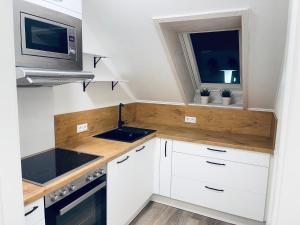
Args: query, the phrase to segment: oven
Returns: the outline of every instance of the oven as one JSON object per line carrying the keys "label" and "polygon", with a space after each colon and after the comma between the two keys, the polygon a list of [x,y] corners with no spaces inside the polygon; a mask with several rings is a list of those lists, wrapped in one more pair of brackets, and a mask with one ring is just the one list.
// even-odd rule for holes
{"label": "oven", "polygon": [[[55,192],[45,197],[45,213],[46,225],[106,225],[106,175],[103,175],[97,178],[94,178],[100,175],[93,175],[95,176],[90,175],[84,177],[84,182],[91,181],[72,193],[66,194],[66,191],[75,189],[76,185],[80,186],[83,182],[80,178],[77,184],[70,184]],[[68,195],[64,197],[62,197],[63,195]]]}
{"label": "oven", "polygon": [[15,0],[14,10],[15,28],[16,63],[17,67],[43,68],[45,69],[82,70],[82,24],[80,20],[71,16],[67,15],[24,1]]}

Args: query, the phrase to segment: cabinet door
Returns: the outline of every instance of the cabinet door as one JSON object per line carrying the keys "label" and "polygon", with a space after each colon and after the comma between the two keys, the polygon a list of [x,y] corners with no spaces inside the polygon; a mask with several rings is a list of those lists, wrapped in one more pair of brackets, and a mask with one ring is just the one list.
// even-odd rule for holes
{"label": "cabinet door", "polygon": [[43,221],[44,219],[44,199],[42,198],[38,200],[26,206],[25,206],[24,210],[25,218],[25,224],[28,225],[33,225],[38,224],[39,221]]}
{"label": "cabinet door", "polygon": [[132,151],[108,163],[107,170],[107,225],[123,225],[127,223],[135,212],[134,211],[136,203],[134,188],[137,184],[134,184],[135,176],[133,172],[136,169],[134,165],[134,157],[135,155],[133,151]]}
{"label": "cabinet door", "polygon": [[135,173],[135,181],[134,181],[136,192],[135,190],[138,205],[136,206],[137,210],[139,210],[146,202],[151,196],[153,192],[153,188],[154,184],[153,185],[154,177],[154,154],[155,140],[151,140],[146,143],[134,149],[135,159],[135,170],[132,172]]}
{"label": "cabinet door", "polygon": [[50,9],[69,15],[76,17],[80,19],[81,19],[82,15],[82,1],[80,0],[24,0],[38,5]]}
{"label": "cabinet door", "polygon": [[36,224],[34,225],[45,225],[45,220],[42,220],[40,221]]}
{"label": "cabinet door", "polygon": [[172,161],[172,147],[173,141],[168,139],[161,139],[160,148],[160,170],[159,187],[159,191],[160,195],[168,197],[170,197],[171,188],[171,184],[172,168],[171,169]]}

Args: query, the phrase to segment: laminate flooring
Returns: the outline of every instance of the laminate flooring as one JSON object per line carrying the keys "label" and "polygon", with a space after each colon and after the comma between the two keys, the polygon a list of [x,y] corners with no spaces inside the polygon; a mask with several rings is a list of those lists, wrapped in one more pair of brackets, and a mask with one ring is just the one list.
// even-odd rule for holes
{"label": "laminate flooring", "polygon": [[165,205],[154,202],[150,202],[141,212],[129,225],[233,225],[228,223],[220,221],[210,218],[193,213]]}

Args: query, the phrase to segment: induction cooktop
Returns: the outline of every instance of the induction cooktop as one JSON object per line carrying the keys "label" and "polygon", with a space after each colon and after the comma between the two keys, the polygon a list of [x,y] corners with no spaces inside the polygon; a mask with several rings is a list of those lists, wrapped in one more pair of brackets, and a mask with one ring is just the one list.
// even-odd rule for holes
{"label": "induction cooktop", "polygon": [[86,165],[92,162],[103,157],[79,152],[59,148],[55,148],[50,150],[27,157],[22,159],[21,163],[22,165],[22,174],[23,180],[27,181],[31,183],[36,184],[40,186],[44,186],[54,180],[62,176],[67,174],[76,169]]}

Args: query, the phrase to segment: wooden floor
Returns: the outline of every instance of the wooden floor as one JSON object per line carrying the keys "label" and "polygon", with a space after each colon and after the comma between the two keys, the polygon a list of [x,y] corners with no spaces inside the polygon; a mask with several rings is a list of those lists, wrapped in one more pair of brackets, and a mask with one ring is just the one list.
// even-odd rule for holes
{"label": "wooden floor", "polygon": [[231,224],[220,221],[214,219],[199,215],[179,209],[175,208],[165,205],[153,202],[150,202],[142,211],[133,221],[130,225],[231,225]]}

